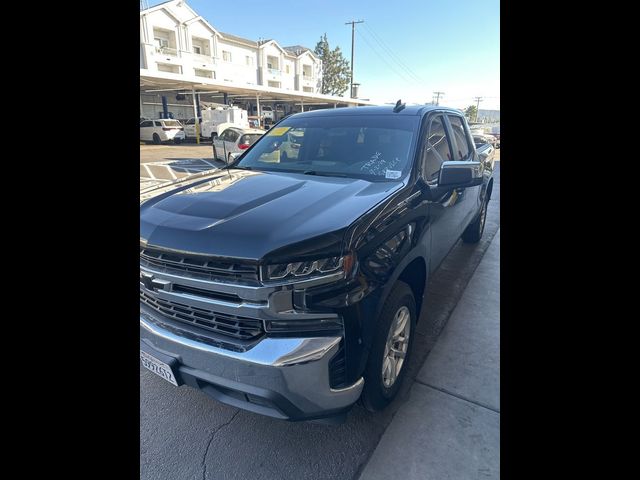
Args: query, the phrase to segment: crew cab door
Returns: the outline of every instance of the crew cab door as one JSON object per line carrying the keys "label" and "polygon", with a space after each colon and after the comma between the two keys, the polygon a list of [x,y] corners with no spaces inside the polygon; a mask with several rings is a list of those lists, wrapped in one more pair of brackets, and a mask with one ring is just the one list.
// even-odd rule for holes
{"label": "crew cab door", "polygon": [[[475,149],[472,137],[463,116],[447,113],[448,128],[451,133],[451,137],[453,150],[453,160],[458,161],[477,161]],[[480,210],[481,204],[481,186],[468,187],[463,189],[458,189],[460,199],[465,211],[463,220],[459,228],[461,235],[469,223],[471,223]]]}
{"label": "crew cab door", "polygon": [[428,121],[427,134],[422,144],[421,157],[421,173],[422,178],[429,188],[431,199],[429,213],[431,228],[431,248],[430,269],[434,272],[462,234],[464,221],[468,215],[469,206],[465,204],[464,192],[459,189],[438,186],[438,179],[442,162],[455,160],[453,154],[455,146],[445,113],[435,112]]}

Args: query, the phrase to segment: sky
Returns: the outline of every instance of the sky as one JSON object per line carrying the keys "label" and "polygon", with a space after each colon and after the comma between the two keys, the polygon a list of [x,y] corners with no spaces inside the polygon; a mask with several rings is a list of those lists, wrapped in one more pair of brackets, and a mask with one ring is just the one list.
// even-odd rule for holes
{"label": "sky", "polygon": [[[216,0],[187,0],[187,4],[218,30],[251,39],[275,39],[281,46],[300,45],[313,49],[322,35],[326,33],[331,48],[339,46],[348,62],[351,55],[351,26],[344,23],[354,20],[364,20],[363,24],[356,24],[354,79],[360,86],[359,96],[379,103],[394,102],[400,99],[407,103],[429,103],[434,99],[433,91],[444,92],[439,104],[461,109],[476,103],[475,97],[483,97],[479,109],[500,109],[500,0],[294,0],[223,2]],[[149,1],[149,6],[157,5],[162,1]]]}

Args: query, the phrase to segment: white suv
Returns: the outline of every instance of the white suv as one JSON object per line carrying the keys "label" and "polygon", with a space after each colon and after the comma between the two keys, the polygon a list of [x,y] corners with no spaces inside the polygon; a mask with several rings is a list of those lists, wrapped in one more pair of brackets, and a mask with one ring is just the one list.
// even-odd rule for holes
{"label": "white suv", "polygon": [[177,144],[180,144],[185,138],[184,127],[179,121],[171,119],[159,119],[155,120],[147,120],[140,123],[140,141],[151,141],[155,144],[159,144],[164,141],[172,141]]}

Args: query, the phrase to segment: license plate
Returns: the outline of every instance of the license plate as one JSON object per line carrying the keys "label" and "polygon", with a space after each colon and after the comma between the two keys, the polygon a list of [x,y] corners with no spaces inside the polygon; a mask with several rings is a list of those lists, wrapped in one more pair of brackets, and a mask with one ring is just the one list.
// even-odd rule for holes
{"label": "license plate", "polygon": [[140,351],[140,357],[142,365],[149,370],[171,383],[176,386],[178,386],[178,384],[170,367],[170,366],[141,350]]}

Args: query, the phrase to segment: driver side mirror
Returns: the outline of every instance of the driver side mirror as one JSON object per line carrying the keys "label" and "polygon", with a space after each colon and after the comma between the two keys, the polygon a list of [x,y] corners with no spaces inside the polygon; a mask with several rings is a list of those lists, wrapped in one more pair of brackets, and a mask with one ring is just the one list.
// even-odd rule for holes
{"label": "driver side mirror", "polygon": [[442,162],[437,187],[456,188],[466,188],[481,185],[483,181],[483,172],[481,162],[459,161]]}

